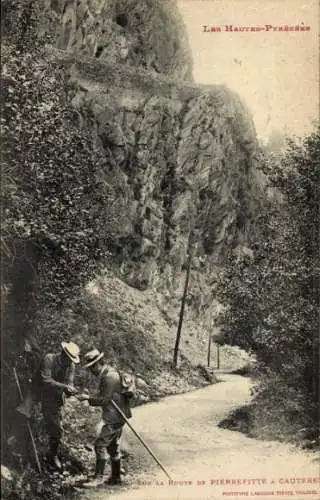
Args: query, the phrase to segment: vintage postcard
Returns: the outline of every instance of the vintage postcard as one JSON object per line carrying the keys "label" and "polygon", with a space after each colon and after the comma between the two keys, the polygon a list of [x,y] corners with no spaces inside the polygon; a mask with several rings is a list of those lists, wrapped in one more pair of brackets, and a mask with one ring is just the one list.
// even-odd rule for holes
{"label": "vintage postcard", "polygon": [[319,441],[319,315],[319,151],[319,3],[314,0],[2,0],[2,239],[2,375],[3,427],[1,476],[2,498],[30,500],[45,498],[52,500],[220,500],[231,498],[316,500],[320,498]]}

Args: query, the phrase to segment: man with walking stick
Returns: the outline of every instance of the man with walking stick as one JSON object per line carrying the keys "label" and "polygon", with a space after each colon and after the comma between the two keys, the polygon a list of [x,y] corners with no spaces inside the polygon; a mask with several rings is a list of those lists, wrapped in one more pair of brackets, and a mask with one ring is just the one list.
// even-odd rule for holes
{"label": "man with walking stick", "polygon": [[97,486],[103,483],[103,476],[108,453],[111,460],[111,475],[106,483],[110,485],[121,484],[120,447],[119,442],[125,422],[136,437],[152,457],[170,481],[172,478],[147,444],[129,422],[132,415],[130,407],[130,403],[142,380],[124,372],[121,372],[103,362],[104,354],[95,349],[85,354],[86,366],[95,376],[99,377],[99,388],[97,394],[93,396],[86,394],[80,394],[77,396],[80,401],[88,401],[90,405],[102,407],[102,419],[95,443],[96,463],[95,474],[93,480],[83,484],[86,487]]}
{"label": "man with walking stick", "polygon": [[[93,349],[84,356],[85,360],[85,368],[89,369],[91,373],[99,378],[99,386],[97,394],[90,396],[84,393],[77,396],[80,401],[88,401],[91,406],[100,406],[102,409],[102,418],[95,444],[96,463],[94,479],[83,486],[97,486],[103,482],[105,466],[109,454],[111,465],[111,475],[105,483],[112,485],[121,484],[120,445],[119,441],[122,434],[123,427],[127,419],[132,416],[130,408],[130,381],[125,388],[122,375],[114,368],[105,363],[104,358],[104,353],[97,350]],[[117,410],[113,403],[115,403],[124,415],[124,418]]]}

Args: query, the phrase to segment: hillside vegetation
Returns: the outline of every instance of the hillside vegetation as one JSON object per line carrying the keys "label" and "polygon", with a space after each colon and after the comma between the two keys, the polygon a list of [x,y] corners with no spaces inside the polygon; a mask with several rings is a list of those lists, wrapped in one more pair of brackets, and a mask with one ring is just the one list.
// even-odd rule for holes
{"label": "hillside vegetation", "polygon": [[[2,292],[4,335],[4,422],[3,445],[8,457],[13,457],[11,436],[17,423],[14,417],[18,399],[12,369],[19,361],[27,337],[36,337],[42,351],[58,349],[62,338],[77,341],[83,350],[93,346],[103,349],[112,361],[140,373],[150,385],[144,400],[216,381],[212,371],[204,369],[209,334],[213,333],[217,307],[215,296],[217,273],[224,265],[228,250],[245,248],[260,193],[256,175],[258,145],[250,113],[237,95],[222,86],[198,86],[192,80],[192,62],[184,29],[174,0],[124,0],[80,2],[4,0],[2,7],[3,31],[2,98],[4,102],[1,123],[3,139],[3,229],[1,243],[3,270]],[[178,370],[171,370],[171,352],[174,342],[188,256],[189,241],[193,241],[193,254]],[[239,350],[226,348],[221,352],[225,368],[240,368],[248,358]],[[22,368],[19,373],[24,392],[28,376]],[[86,375],[79,371],[78,384],[86,383]]]}
{"label": "hillside vegetation", "polygon": [[218,289],[218,298],[225,306],[220,318],[221,326],[220,341],[243,348],[257,356],[260,382],[255,391],[253,406],[245,411],[251,421],[250,432],[258,436],[302,441],[308,446],[319,446],[319,432],[320,410],[319,401],[320,387],[319,350],[320,256],[319,252],[320,164],[320,140],[319,127],[308,137],[289,141],[285,152],[278,158],[268,158],[263,164],[267,182],[267,188],[277,192],[278,196],[266,197],[261,204],[250,244],[253,251],[250,255],[243,255],[236,259],[232,255],[222,275]]}

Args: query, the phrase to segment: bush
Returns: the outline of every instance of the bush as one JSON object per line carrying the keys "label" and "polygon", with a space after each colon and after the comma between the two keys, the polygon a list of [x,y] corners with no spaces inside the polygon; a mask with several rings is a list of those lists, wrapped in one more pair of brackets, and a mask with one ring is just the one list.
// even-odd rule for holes
{"label": "bush", "polygon": [[[259,363],[258,369],[264,381],[255,397],[255,409],[260,421],[267,421],[270,412],[276,428],[288,428],[294,437],[302,425],[315,434],[319,415],[319,318],[318,313],[320,264],[318,246],[319,238],[320,140],[319,129],[299,142],[290,141],[286,152],[279,163],[266,159],[263,169],[269,180],[270,187],[281,193],[281,202],[266,198],[261,205],[251,239],[252,255],[231,256],[227,268],[220,277],[218,296],[225,307],[220,319],[221,325],[220,343],[236,345],[256,354]],[[281,423],[276,427],[277,417]]]}
{"label": "bush", "polygon": [[[25,336],[39,330],[42,318],[51,314],[50,324],[53,316],[61,314],[64,304],[72,297],[93,277],[109,256],[109,243],[121,230],[121,217],[126,217],[126,207],[119,204],[115,190],[105,179],[105,172],[109,167],[103,149],[98,144],[91,125],[91,116],[85,109],[81,115],[69,104],[74,91],[59,63],[50,59],[43,46],[48,38],[35,29],[39,6],[36,2],[29,2],[26,11],[26,2],[16,2],[7,2],[6,19],[11,27],[5,30],[2,72],[1,76],[3,108],[1,122],[4,181],[2,185],[3,213],[3,228],[1,246],[3,269],[2,296],[4,308],[4,384],[6,388],[4,405],[6,426],[11,424],[11,411],[19,403],[12,375],[12,368],[23,348]],[[40,336],[42,347],[58,342],[59,336],[55,339],[50,338],[50,329],[44,328]],[[62,330],[58,334],[68,333]]]}

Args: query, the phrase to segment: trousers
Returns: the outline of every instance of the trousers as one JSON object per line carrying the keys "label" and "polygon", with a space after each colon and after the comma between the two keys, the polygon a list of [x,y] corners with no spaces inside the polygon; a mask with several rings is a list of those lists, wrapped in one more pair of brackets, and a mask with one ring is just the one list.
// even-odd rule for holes
{"label": "trousers", "polygon": [[123,423],[117,424],[112,424],[104,423],[99,431],[98,435],[95,441],[95,448],[96,458],[99,459],[106,460],[109,454],[111,461],[116,461],[120,459],[120,440],[122,433],[123,427]]}
{"label": "trousers", "polygon": [[62,414],[62,406],[54,406],[48,407],[47,405],[43,405],[42,410],[46,431],[49,437],[50,438],[61,439],[63,435]]}

